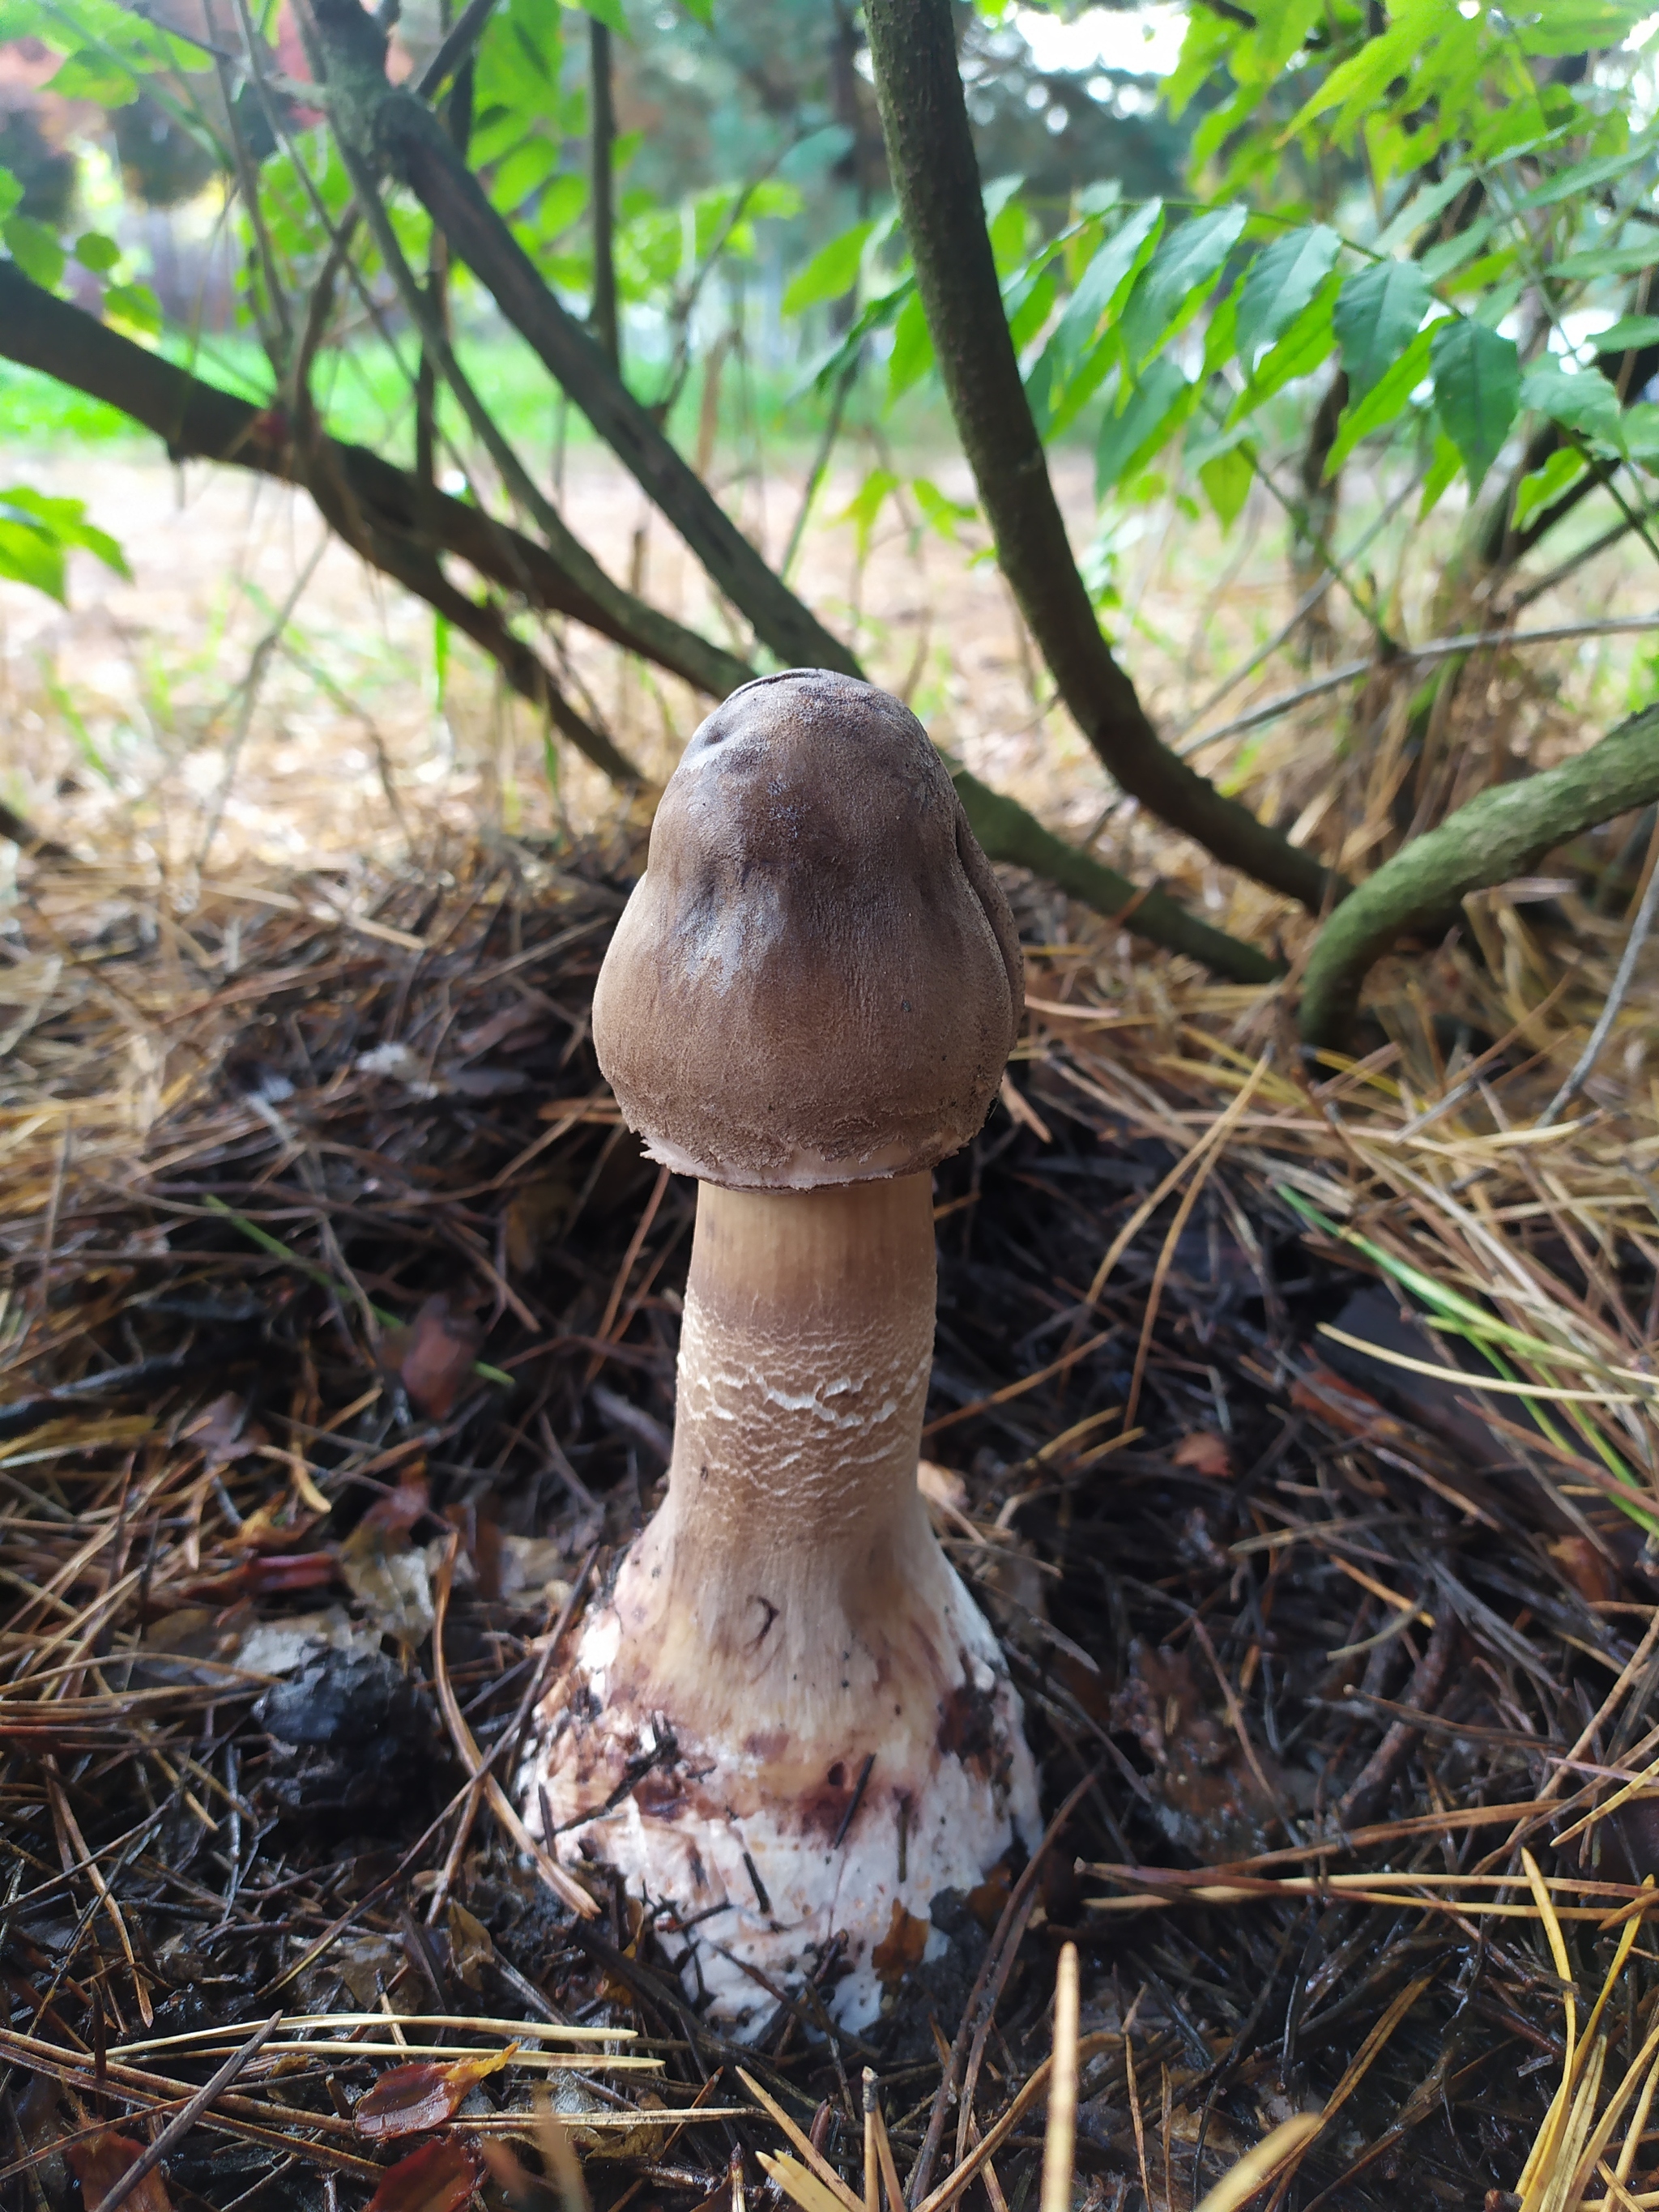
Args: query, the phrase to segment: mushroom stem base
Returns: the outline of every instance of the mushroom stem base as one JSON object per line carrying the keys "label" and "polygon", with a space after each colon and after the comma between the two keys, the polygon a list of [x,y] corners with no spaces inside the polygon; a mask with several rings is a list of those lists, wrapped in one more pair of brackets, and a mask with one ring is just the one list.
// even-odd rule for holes
{"label": "mushroom stem base", "polygon": [[[925,1924],[940,1893],[976,1889],[1015,1846],[1034,1849],[1040,1832],[1035,1769],[1023,1735],[1020,1705],[991,1629],[935,1547],[927,1643],[941,1662],[920,1730],[922,1702],[912,1696],[889,1727],[852,1731],[840,1755],[754,1735],[739,1741],[709,1741],[672,1711],[641,1712],[613,1691],[629,1674],[617,1607],[607,1603],[589,1620],[562,1701],[520,1775],[528,1825],[567,1863],[605,1865],[622,1876],[629,1894],[654,1910],[660,1936],[684,1936],[686,1995],[738,2040],[757,2038],[778,2013],[777,1990],[792,1996],[813,1979],[832,2021],[856,2031],[878,2016],[885,1990],[935,1936]],[[799,1752],[811,1766],[811,1786],[803,1790]]]}

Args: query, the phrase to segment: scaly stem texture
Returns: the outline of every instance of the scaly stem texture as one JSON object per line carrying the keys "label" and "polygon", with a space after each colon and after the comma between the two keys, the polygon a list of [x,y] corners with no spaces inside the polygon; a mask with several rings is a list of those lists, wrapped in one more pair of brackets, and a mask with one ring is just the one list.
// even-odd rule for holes
{"label": "scaly stem texture", "polygon": [[1071,550],[1010,337],[981,205],[981,184],[956,54],[951,0],[867,0],[866,14],[878,100],[892,178],[943,381],[996,544],[999,560],[1070,713],[1120,787],[1220,860],[1317,911],[1339,890],[1320,862],[1218,790],[1162,744],[1103,635]]}
{"label": "scaly stem texture", "polygon": [[845,1713],[874,1694],[883,1653],[910,1613],[903,1592],[927,1576],[935,1549],[915,1479],[934,1332],[935,1271],[930,1175],[803,1192],[745,1192],[701,1184],[678,1366],[674,1442],[667,1499],[630,1559],[617,1598],[650,1662],[665,1705],[695,1682],[702,1705],[732,1704],[729,1725],[787,1727],[794,1739],[845,1728]]}
{"label": "scaly stem texture", "polygon": [[1310,958],[1298,1018],[1305,1043],[1340,1049],[1346,1041],[1364,978],[1371,965],[1404,933],[1446,926],[1465,895],[1522,876],[1553,848],[1597,823],[1659,799],[1659,708],[1650,708],[1630,720],[1583,755],[1547,771],[1481,793],[1432,830],[1410,842],[1358,889],[1325,926]]}

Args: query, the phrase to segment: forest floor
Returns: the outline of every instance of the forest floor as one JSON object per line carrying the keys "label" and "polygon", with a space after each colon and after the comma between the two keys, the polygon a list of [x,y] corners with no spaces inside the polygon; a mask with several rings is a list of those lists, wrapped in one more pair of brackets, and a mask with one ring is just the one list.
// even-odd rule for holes
{"label": "forest floor", "polygon": [[[1057,1952],[1083,1960],[1075,2194],[1095,2212],[1186,2212],[1265,2134],[1312,2112],[1259,2202],[1298,2207],[1543,2205],[1659,2203],[1643,2084],[1652,2089],[1659,1595],[1650,1382],[1659,1290],[1653,994],[1644,976],[1605,1056],[1558,1121],[1540,1119],[1584,1041],[1657,840],[1628,822],[1469,908],[1464,931],[1378,976],[1364,1059],[1303,1062],[1279,993],[1220,987],[1014,875],[1031,1014],[998,1106],[975,1146],[938,1171],[940,1319],[924,1451],[939,1537],[1000,1630],[1024,1701],[1051,1832],[1032,1875],[942,1911],[943,1956],[892,1948],[890,2009],[859,2039],[800,2000],[738,2051],[686,2002],[673,1935],[618,1901],[586,1923],[556,1903],[478,1776],[508,1772],[532,1698],[662,1482],[694,1189],[643,1161],[597,1073],[586,1021],[593,976],[640,854],[639,826],[568,762],[550,789],[536,732],[335,550],[278,626],[314,542],[301,510],[216,481],[174,507],[167,472],[112,458],[97,514],[128,545],[131,585],[76,574],[74,613],[5,597],[9,799],[66,851],[20,863],[0,936],[0,1668],[7,2202],[94,2204],[224,2061],[240,2065],[128,2203],[212,2206],[540,2204],[550,2095],[599,2211],[777,2201],[789,2123],[823,2164],[792,2186],[816,2212],[866,2203],[860,2069],[872,2067],[909,2203],[1035,2205]],[[810,533],[799,580],[834,621],[859,599],[870,661],[977,770],[1080,836],[1107,805],[1093,763],[1043,708],[1000,584],[958,548]],[[1350,864],[1393,836],[1406,783],[1398,693],[1287,717],[1232,765],[1244,788]],[[1154,528],[1123,564],[1136,672],[1173,726],[1283,623],[1292,599],[1267,527],[1236,574],[1170,575]],[[1590,659],[1504,653],[1479,672],[1423,803],[1617,719],[1641,642],[1597,636]],[[1118,810],[1101,850],[1260,938],[1297,924]],[[693,701],[597,653],[578,665],[615,732],[659,775],[697,717]],[[690,619],[708,612],[598,480],[571,480],[577,527]],[[1589,567],[1535,620],[1639,609],[1641,583]],[[1251,680],[1260,695],[1308,679],[1283,656]]]}

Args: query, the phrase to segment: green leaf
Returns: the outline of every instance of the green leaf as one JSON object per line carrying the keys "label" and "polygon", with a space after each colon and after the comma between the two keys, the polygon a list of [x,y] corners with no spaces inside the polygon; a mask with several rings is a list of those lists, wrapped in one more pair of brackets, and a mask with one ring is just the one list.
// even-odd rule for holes
{"label": "green leaf", "polygon": [[957,526],[976,520],[976,507],[950,499],[930,479],[918,477],[911,479],[910,489],[928,526],[942,538],[955,543]]}
{"label": "green leaf", "polygon": [[1638,404],[1626,409],[1621,422],[1620,444],[1627,456],[1648,465],[1659,456],[1659,407],[1650,404]]}
{"label": "green leaf", "polygon": [[1281,134],[1280,144],[1301,132],[1318,116],[1334,107],[1340,109],[1336,129],[1343,133],[1369,108],[1380,105],[1392,79],[1409,71],[1433,31],[1433,13],[1443,0],[1418,0],[1418,5],[1405,7],[1380,36],[1365,40],[1353,54],[1331,71]]}
{"label": "green leaf", "polygon": [[1374,252],[1387,256],[1439,215],[1468,185],[1474,172],[1462,165],[1451,170],[1438,184],[1411,194],[1375,242]]}
{"label": "green leaf", "polygon": [[1324,12],[1321,0],[1257,0],[1255,37],[1242,43],[1234,60],[1234,74],[1241,82],[1249,79],[1266,85],[1277,77],[1303,44],[1310,29]]}
{"label": "green leaf", "polygon": [[94,51],[83,51],[68,56],[43,88],[64,99],[89,100],[106,108],[124,107],[137,99],[140,88],[137,77],[113,56]]}
{"label": "green leaf", "polygon": [[1342,242],[1337,232],[1324,224],[1298,229],[1274,240],[1256,256],[1245,278],[1238,306],[1237,344],[1239,361],[1249,373],[1259,349],[1277,339],[1301,313],[1332,269]]}
{"label": "green leaf", "polygon": [[842,298],[856,283],[865,246],[876,225],[872,219],[856,224],[824,245],[798,274],[785,292],[781,304],[783,313],[795,315],[820,302]]}
{"label": "green leaf", "polygon": [[149,286],[136,283],[106,287],[103,303],[106,319],[125,326],[130,332],[143,337],[158,337],[163,325],[160,303]]}
{"label": "green leaf", "polygon": [[1457,447],[1443,434],[1437,434],[1434,451],[1423,487],[1418,519],[1420,523],[1427,519],[1457,474],[1462,465]]}
{"label": "green leaf", "polygon": [[859,554],[860,561],[867,556],[873,531],[881,509],[890,495],[898,489],[900,479],[890,471],[879,466],[870,471],[850,502],[836,520],[840,522],[852,522],[856,527]]}
{"label": "green leaf", "polygon": [[1341,284],[1334,311],[1334,325],[1349,381],[1352,404],[1375,388],[1409,348],[1430,306],[1429,287],[1415,263],[1384,259],[1350,276]]}
{"label": "green leaf", "polygon": [[1242,446],[1232,446],[1201,464],[1197,473],[1212,507],[1224,530],[1230,527],[1247,502],[1255,474],[1249,454]]}
{"label": "green leaf", "polygon": [[1553,204],[1577,197],[1616,178],[1650,157],[1654,150],[1653,137],[1645,133],[1620,154],[1574,164],[1553,174],[1547,181],[1514,202],[1515,210],[1528,210]]}
{"label": "green leaf", "polygon": [[52,229],[31,218],[15,214],[0,223],[0,234],[12,258],[27,277],[48,290],[54,289],[62,279],[66,258]]}
{"label": "green leaf", "polygon": [[1472,490],[1477,490],[1507,435],[1520,404],[1519,355],[1515,342],[1472,320],[1457,318],[1437,324],[1431,333],[1431,363],[1437,411],[1448,434],[1459,449]]}
{"label": "green leaf", "polygon": [[1017,353],[1022,351],[1044,325],[1051,311],[1056,289],[1056,280],[1050,269],[1033,269],[1012,288],[1006,301],[1009,334]]}
{"label": "green leaf", "polygon": [[1120,330],[1130,369],[1138,371],[1201,306],[1245,225],[1248,210],[1236,204],[1190,220],[1166,238],[1136,281],[1122,314]]}
{"label": "green leaf", "polygon": [[22,197],[22,187],[9,170],[0,166],[0,222],[9,216],[19,204]]}
{"label": "green leaf", "polygon": [[1414,391],[1428,373],[1432,331],[1443,326],[1437,324],[1419,333],[1361,398],[1352,398],[1345,410],[1325,469],[1326,480],[1329,482],[1359,441],[1396,420],[1408,404]]}
{"label": "green leaf", "polygon": [[1083,271],[1050,341],[1056,368],[1067,377],[1089,348],[1103,318],[1110,313],[1121,295],[1152,253],[1164,220],[1163,203],[1155,199],[1130,212],[1123,224],[1101,244]]}
{"label": "green leaf", "polygon": [[1659,316],[1645,314],[1622,317],[1607,330],[1595,335],[1590,342],[1599,354],[1606,356],[1651,346],[1659,342]]}
{"label": "green leaf", "polygon": [[[1017,196],[1021,179],[1001,179],[986,191],[987,228],[999,277],[1006,279],[1016,270],[1024,255],[1028,227],[1027,210]],[[991,205],[1004,185],[1012,188],[1006,199],[992,213]]]}
{"label": "green leaf", "polygon": [[890,400],[898,398],[931,370],[934,364],[933,346],[920,295],[912,287],[895,323],[892,348],[888,364],[888,389]]}
{"label": "green leaf", "polygon": [[77,240],[73,250],[76,261],[96,275],[106,274],[119,261],[121,250],[115,241],[100,234],[88,231]]}
{"label": "green leaf", "polygon": [[1534,56],[1577,55],[1597,48],[1616,46],[1650,10],[1632,0],[1546,0],[1546,4],[1534,7],[1528,16],[1516,16],[1515,35],[1522,52]]}
{"label": "green leaf", "polygon": [[1334,345],[1333,314],[1341,281],[1334,273],[1328,278],[1285,333],[1258,362],[1253,375],[1230,411],[1230,421],[1242,421],[1293,380],[1312,374],[1330,353]]}
{"label": "green leaf", "polygon": [[1622,246],[1599,247],[1571,253],[1549,264],[1549,274],[1560,278],[1589,278],[1602,276],[1635,275],[1659,263],[1659,238],[1650,242]]}
{"label": "green leaf", "polygon": [[683,0],[686,11],[694,20],[705,27],[713,27],[713,0]]}
{"label": "green leaf", "polygon": [[1102,422],[1097,443],[1096,475],[1097,498],[1131,474],[1178,428],[1195,401],[1197,386],[1189,386],[1176,364],[1165,357],[1154,361],[1131,392],[1121,411],[1108,412]]}
{"label": "green leaf", "polygon": [[561,0],[561,4],[586,13],[623,40],[631,40],[628,21],[620,0]]}
{"label": "green leaf", "polygon": [[0,497],[0,577],[28,585],[62,604],[66,604],[64,550],[52,535],[33,522],[9,514],[6,501]]}
{"label": "green leaf", "polygon": [[130,571],[118,542],[85,520],[85,504],[77,499],[45,495],[27,486],[15,485],[0,489],[0,507],[44,531],[60,544],[86,549],[118,575],[130,579]]}
{"label": "green leaf", "polygon": [[1520,404],[1582,434],[1616,447],[1620,443],[1621,412],[1617,393],[1606,377],[1595,369],[1568,374],[1553,356],[1536,362],[1527,370],[1520,387]]}
{"label": "green leaf", "polygon": [[1510,527],[1517,533],[1524,530],[1536,514],[1548,508],[1583,474],[1588,465],[1582,453],[1574,447],[1561,447],[1551,454],[1543,466],[1527,474],[1517,489]]}
{"label": "green leaf", "polygon": [[1484,249],[1497,227],[1495,217],[1486,216],[1470,224],[1421,256],[1418,265],[1431,285],[1463,267]]}

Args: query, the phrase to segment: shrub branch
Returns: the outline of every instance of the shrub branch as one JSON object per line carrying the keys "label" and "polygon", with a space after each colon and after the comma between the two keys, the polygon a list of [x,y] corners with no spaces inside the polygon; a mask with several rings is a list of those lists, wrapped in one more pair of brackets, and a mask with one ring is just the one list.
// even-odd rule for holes
{"label": "shrub branch", "polygon": [[866,0],[867,33],[892,179],[945,392],[996,543],[998,558],[1071,714],[1121,787],[1221,860],[1318,912],[1342,890],[1317,860],[1217,789],[1164,745],[1103,635],[1070,546],[1009,333],[982,210],[981,184],[956,52],[951,0]]}
{"label": "shrub branch", "polygon": [[1547,851],[1595,824],[1659,799],[1659,708],[1650,708],[1626,722],[1583,754],[1553,769],[1481,793],[1431,830],[1409,842],[1349,897],[1322,929],[1309,960],[1298,1018],[1304,1041],[1311,1046],[1340,1048],[1346,1042],[1367,970],[1401,935],[1444,928],[1466,896],[1527,873]]}

